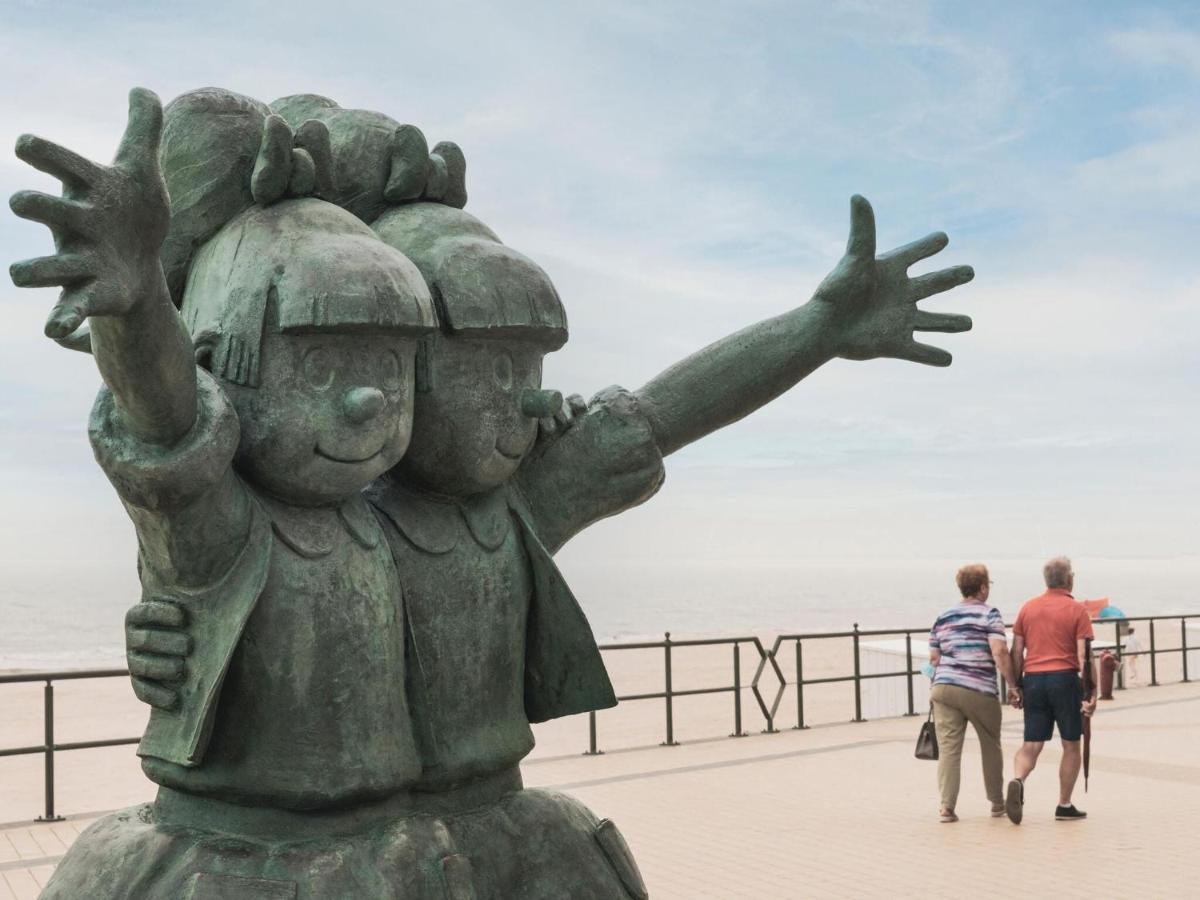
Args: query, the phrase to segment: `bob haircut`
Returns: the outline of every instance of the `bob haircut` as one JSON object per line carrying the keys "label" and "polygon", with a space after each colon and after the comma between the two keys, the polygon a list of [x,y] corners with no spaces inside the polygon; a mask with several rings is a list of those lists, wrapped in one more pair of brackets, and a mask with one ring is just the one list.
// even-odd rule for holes
{"label": "bob haircut", "polygon": [[443,333],[467,337],[529,340],[556,351],[567,340],[567,318],[562,302],[548,275],[530,259],[501,243],[493,231],[473,216],[460,209],[438,203],[421,202],[392,207],[370,226],[384,242],[413,261],[431,289]]}
{"label": "bob haircut", "polygon": [[989,574],[985,565],[976,563],[967,565],[959,569],[956,575],[956,582],[961,594],[965,598],[978,596],[985,586],[990,583]]}
{"label": "bob haircut", "polygon": [[267,308],[273,305],[280,333],[332,332],[393,333],[419,338],[437,330],[431,295],[418,269],[402,254],[384,243],[359,219],[329,202],[304,197],[244,211],[225,225],[195,256],[183,293],[182,315],[196,345],[198,359],[207,356],[210,372],[224,380],[250,387],[258,386],[262,335],[268,323]]}

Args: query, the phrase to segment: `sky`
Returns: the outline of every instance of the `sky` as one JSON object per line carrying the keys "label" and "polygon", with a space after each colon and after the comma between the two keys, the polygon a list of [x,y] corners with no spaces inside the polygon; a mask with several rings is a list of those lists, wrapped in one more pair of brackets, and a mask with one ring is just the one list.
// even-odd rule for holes
{"label": "sky", "polygon": [[[944,229],[950,247],[914,270],[973,264],[976,282],[923,303],[924,308],[971,314],[975,330],[934,340],[956,356],[949,370],[893,361],[831,362],[765,410],[669,458],[666,486],[647,506],[595,526],[562,551],[561,563],[601,591],[606,572],[637,571],[643,583],[686,591],[702,562],[744,566],[789,560],[994,559],[1070,554],[1115,558],[1194,558],[1199,554],[1196,402],[1199,357],[1200,7],[1194,3],[1012,2],[1003,5],[925,2],[415,3],[101,2],[0,1],[0,146],[33,131],[100,160],[110,159],[124,124],[128,88],[146,85],[166,100],[194,87],[221,85],[266,101],[298,91],[326,94],[344,106],[376,109],[465,149],[470,210],[550,273],[569,311],[570,343],[546,362],[546,385],[587,396],[612,383],[637,388],[674,361],[736,329],[803,304],[844,249],[850,194],[863,193],[876,208],[880,251]],[[40,331],[54,292],[17,290],[5,281],[0,339],[0,558],[11,566],[117,567],[133,586],[134,533],[86,445],[85,420],[99,382],[89,358],[56,348]],[[0,243],[9,262],[51,252],[48,233],[5,212],[0,218]],[[0,153],[0,194],[57,184]]]}

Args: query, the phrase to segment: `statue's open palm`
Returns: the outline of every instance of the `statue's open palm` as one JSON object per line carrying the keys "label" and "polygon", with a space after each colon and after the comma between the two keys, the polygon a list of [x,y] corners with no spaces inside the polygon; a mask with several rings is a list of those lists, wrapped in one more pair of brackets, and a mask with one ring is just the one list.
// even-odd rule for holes
{"label": "statue's open palm", "polygon": [[851,200],[851,225],[846,254],[818,288],[813,301],[827,305],[839,323],[836,356],[857,360],[888,357],[945,367],[953,361],[950,352],[914,340],[914,332],[961,332],[969,330],[973,324],[968,316],[922,311],[915,306],[920,300],[969,282],[975,276],[971,266],[956,266],[912,278],[906,273],[910,266],[941,251],[949,242],[945,234],[938,232],[876,258],[875,215],[865,198],[855,195]]}
{"label": "statue's open palm", "polygon": [[158,158],[163,116],[160,99],[148,90],[136,88],[130,93],[128,123],[112,166],[99,165],[62,146],[30,134],[17,139],[16,155],[36,168],[62,180],[62,197],[31,190],[15,193],[9,203],[16,215],[48,225],[54,235],[57,254],[14,264],[9,270],[15,285],[23,287],[63,286],[63,291],[46,324],[46,335],[58,339],[67,337],[90,315],[121,315],[163,283],[158,254],[169,224],[169,204]]}

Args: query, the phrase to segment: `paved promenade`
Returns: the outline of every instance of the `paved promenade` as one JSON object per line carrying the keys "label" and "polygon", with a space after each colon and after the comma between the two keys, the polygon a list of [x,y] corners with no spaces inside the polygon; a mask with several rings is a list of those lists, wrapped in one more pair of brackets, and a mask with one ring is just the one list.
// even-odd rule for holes
{"label": "paved promenade", "polygon": [[[968,738],[958,824],[938,823],[934,765],[911,757],[919,719],[899,718],[848,724],[843,697],[824,711],[844,721],[795,731],[786,720],[778,734],[762,734],[747,696],[745,738],[724,737],[732,726],[729,695],[676,701],[676,747],[662,747],[662,703],[629,703],[600,717],[602,756],[586,756],[586,718],[539,728],[539,749],[524,767],[526,782],[569,791],[620,826],[637,856],[654,899],[668,898],[959,897],[968,891],[1013,891],[1042,897],[1200,897],[1196,834],[1200,811],[1200,683],[1131,688],[1101,707],[1096,720],[1091,792],[1075,799],[1091,816],[1085,822],[1055,823],[1057,750],[1051,749],[1028,786],[1025,823],[1019,827],[989,816],[973,736]],[[71,818],[51,825],[29,823],[40,810],[40,757],[0,759],[0,823],[0,879],[0,900],[35,897],[62,853],[99,812],[152,797],[152,787],[141,778],[130,746],[59,755],[59,810]],[[78,718],[107,722],[99,737],[136,729],[140,709],[127,702],[128,687],[117,680],[103,689],[112,695],[81,706]],[[1019,715],[1008,711],[1003,732],[1008,760],[1020,739]],[[1017,873],[1034,873],[1035,881],[1018,887]],[[65,729],[79,729],[67,703]],[[34,703],[30,722],[41,716]],[[16,743],[0,733],[4,747]]]}

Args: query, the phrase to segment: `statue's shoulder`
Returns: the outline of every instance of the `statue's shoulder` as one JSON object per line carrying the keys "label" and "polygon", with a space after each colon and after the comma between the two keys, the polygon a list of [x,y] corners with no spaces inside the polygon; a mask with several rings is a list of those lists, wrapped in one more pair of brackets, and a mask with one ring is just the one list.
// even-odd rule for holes
{"label": "statue's shoulder", "polygon": [[397,539],[406,541],[408,546],[423,554],[442,555],[450,552],[457,546],[462,530],[461,518],[456,507],[419,494],[406,488],[389,478],[380,478],[364,491],[365,499],[375,511],[389,540],[395,549]]}

